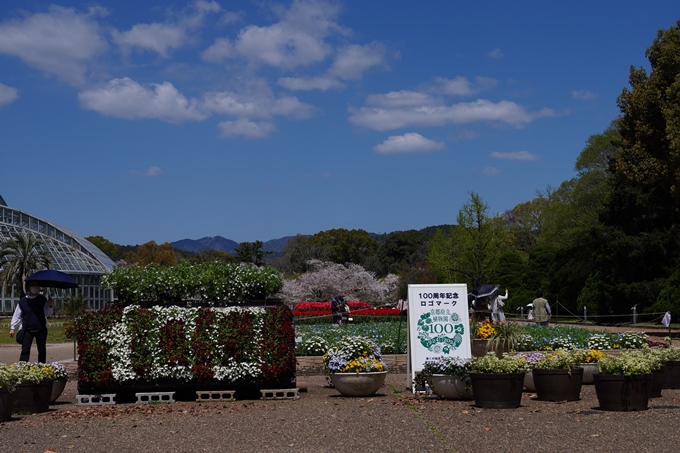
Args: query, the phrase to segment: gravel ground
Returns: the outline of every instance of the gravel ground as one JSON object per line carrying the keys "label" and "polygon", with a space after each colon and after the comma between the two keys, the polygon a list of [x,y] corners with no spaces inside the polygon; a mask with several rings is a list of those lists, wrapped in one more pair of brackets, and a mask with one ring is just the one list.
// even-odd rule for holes
{"label": "gravel ground", "polygon": [[446,401],[431,397],[416,397],[405,391],[406,374],[388,374],[385,386],[375,396],[368,398],[345,398],[327,386],[324,376],[306,376],[298,379],[307,383],[308,392],[300,392],[300,399],[275,401],[243,400],[231,403],[204,403],[182,402],[166,404],[83,407],[74,405],[76,386],[71,380],[57,403],[47,413],[15,416],[10,422],[0,423],[0,451],[7,452],[138,452],[266,451],[287,452],[335,452],[360,451],[402,452],[556,451],[567,452],[676,452],[680,437],[680,390],[664,390],[661,398],[651,400],[649,411],[622,413],[599,411],[593,386],[583,386],[580,401],[564,403],[539,402],[532,393],[524,393],[521,408],[501,410],[479,409],[470,401]]}

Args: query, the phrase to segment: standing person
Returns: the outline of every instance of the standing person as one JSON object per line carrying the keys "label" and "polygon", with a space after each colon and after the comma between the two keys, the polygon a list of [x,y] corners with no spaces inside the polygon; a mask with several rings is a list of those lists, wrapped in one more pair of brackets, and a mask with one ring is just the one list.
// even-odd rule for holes
{"label": "standing person", "polygon": [[332,319],[334,324],[342,325],[342,315],[345,310],[346,303],[344,299],[344,294],[339,294],[334,297],[331,302]]}
{"label": "standing person", "polygon": [[491,316],[493,322],[498,322],[502,323],[506,322],[506,320],[502,306],[503,307],[505,305],[504,300],[507,300],[508,296],[508,290],[506,287],[505,296],[502,296],[499,294],[494,298],[491,304],[491,312],[492,310]]}
{"label": "standing person", "polygon": [[46,363],[46,341],[48,332],[46,324],[46,318],[48,311],[52,306],[52,298],[47,299],[44,295],[38,294],[39,287],[38,283],[30,282],[28,288],[28,294],[21,298],[15,309],[10,326],[9,337],[14,337],[15,330],[21,322],[24,335],[20,357],[20,361],[28,362],[30,357],[30,352],[34,337],[38,351],[38,362],[42,363]]}
{"label": "standing person", "polygon": [[551,309],[549,304],[547,300],[543,297],[543,293],[539,290],[536,294],[537,298],[533,302],[533,311],[534,319],[537,324],[541,326],[548,326],[551,315]]}
{"label": "standing person", "polygon": [[408,299],[402,300],[404,299],[399,299],[398,303],[397,304],[397,308],[400,312],[400,316],[404,317],[407,315],[408,305]]}

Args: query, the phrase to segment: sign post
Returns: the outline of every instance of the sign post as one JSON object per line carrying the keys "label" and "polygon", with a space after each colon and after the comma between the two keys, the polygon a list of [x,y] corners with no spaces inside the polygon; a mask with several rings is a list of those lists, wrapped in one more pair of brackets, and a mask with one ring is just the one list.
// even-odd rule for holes
{"label": "sign post", "polygon": [[[467,284],[420,284],[408,286],[408,297],[409,335],[408,339],[409,369],[413,384],[416,373],[422,371],[425,361],[437,357],[452,357],[471,358],[470,331],[467,291]],[[411,383],[411,388],[415,393],[415,386]]]}

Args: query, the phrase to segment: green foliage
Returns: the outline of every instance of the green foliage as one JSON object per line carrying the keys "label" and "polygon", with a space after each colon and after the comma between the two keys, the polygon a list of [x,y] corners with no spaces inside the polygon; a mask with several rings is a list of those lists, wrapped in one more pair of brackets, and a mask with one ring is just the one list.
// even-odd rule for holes
{"label": "green foliage", "polygon": [[645,374],[649,374],[655,368],[655,364],[657,359],[642,351],[622,351],[619,356],[610,356],[606,355],[598,360],[598,368],[600,373],[604,374],[623,375],[627,376]]}
{"label": "green foliage", "polygon": [[44,241],[30,233],[19,232],[14,234],[10,239],[0,243],[0,287],[9,288],[14,284],[22,297],[25,295],[24,279],[39,270],[47,269],[51,266],[53,259]]}
{"label": "green foliage", "polygon": [[541,359],[532,364],[532,368],[546,370],[569,369],[578,367],[582,361],[583,357],[583,352],[579,350],[560,350],[550,353],[544,353]]}
{"label": "green foliage", "polygon": [[489,218],[488,213],[489,207],[478,194],[471,192],[469,202],[463,205],[457,216],[457,227],[448,235],[440,231],[430,240],[429,261],[431,270],[436,276],[439,283],[466,282],[471,288],[483,283],[495,281],[495,274],[496,266],[501,256],[509,250],[509,236],[503,225],[503,220],[499,217]]}
{"label": "green foliage", "polygon": [[602,292],[602,284],[598,271],[594,274],[589,276],[578,297],[577,306],[578,313],[583,313],[583,309],[585,306],[587,314],[593,316],[597,315],[599,305],[605,298]]}
{"label": "green foliage", "polygon": [[348,263],[363,264],[367,257],[375,254],[378,248],[377,243],[365,230],[357,229],[349,230],[342,228],[318,232],[309,238],[310,244],[317,247],[328,251],[327,259],[338,264],[344,264]]}
{"label": "green foliage", "polygon": [[115,269],[101,279],[104,287],[114,290],[121,302],[126,304],[137,303],[144,301],[155,301],[167,304],[191,298],[198,298],[201,302],[219,305],[229,301],[239,302],[256,299],[263,299],[278,292],[284,286],[279,272],[269,267],[257,267],[253,265],[226,263],[222,260],[194,265],[184,261],[176,267],[165,268],[155,265],[149,265],[143,268]]}
{"label": "green foliage", "polygon": [[260,240],[253,242],[241,242],[238,247],[235,248],[235,252],[237,253],[236,260],[243,263],[251,263],[260,266],[264,265],[266,256],[273,254],[273,251],[262,250],[264,243]]}
{"label": "green foliage", "polygon": [[525,357],[518,355],[513,355],[503,354],[503,357],[499,359],[495,353],[491,352],[482,357],[476,357],[472,359],[471,369],[471,373],[508,374],[524,373],[528,370],[527,362]]}
{"label": "green foliage", "polygon": [[105,238],[101,236],[89,236],[84,238],[89,241],[110,258],[113,260],[117,257],[119,253],[119,249],[117,245]]}
{"label": "green foliage", "polygon": [[177,265],[178,262],[171,244],[167,242],[159,245],[154,241],[150,241],[140,246],[136,250],[128,252],[125,257],[126,261],[140,266],[155,265],[163,267],[168,267]]}

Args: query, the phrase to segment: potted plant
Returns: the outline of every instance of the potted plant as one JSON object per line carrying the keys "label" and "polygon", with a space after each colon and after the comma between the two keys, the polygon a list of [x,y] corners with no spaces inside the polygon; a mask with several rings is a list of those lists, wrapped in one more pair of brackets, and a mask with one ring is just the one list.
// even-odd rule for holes
{"label": "potted plant", "polygon": [[422,373],[427,379],[431,386],[434,393],[441,398],[457,400],[467,400],[472,398],[472,391],[470,375],[471,369],[471,360],[458,357],[447,357],[444,356],[426,360],[422,369]]}
{"label": "potted plant", "polygon": [[647,410],[648,406],[651,372],[655,361],[650,359],[649,355],[642,352],[633,350],[634,351],[624,351],[618,356],[603,356],[598,363],[599,373],[594,375],[596,394],[602,410],[619,411]]}
{"label": "potted plant", "polygon": [[484,357],[488,351],[488,346],[491,339],[496,334],[495,323],[485,320],[480,323],[472,322],[470,330],[472,337],[472,343],[471,347],[472,357]]}
{"label": "potted plant", "polygon": [[0,422],[10,420],[14,404],[14,393],[18,384],[21,382],[21,375],[18,369],[14,366],[10,365],[0,364]]}
{"label": "potted plant", "polygon": [[583,369],[579,367],[582,359],[582,353],[577,350],[558,350],[543,354],[542,358],[531,365],[536,392],[538,401],[575,401],[579,399],[583,376]]}
{"label": "potted plant", "polygon": [[664,349],[662,355],[663,363],[665,367],[664,372],[664,381],[662,385],[662,389],[675,389],[680,388],[680,348],[669,345],[670,346]]}
{"label": "potted plant", "polygon": [[651,347],[645,346],[640,350],[647,355],[649,360],[652,362],[651,369],[651,376],[649,394],[649,398],[658,398],[662,396],[662,391],[665,379],[666,366],[664,364],[666,357],[666,348],[662,347]]}
{"label": "potted plant", "polygon": [[515,408],[520,406],[522,394],[524,379],[527,368],[526,360],[523,356],[503,354],[502,358],[498,358],[496,354],[488,354],[483,357],[476,357],[472,359],[471,370],[471,383],[476,405],[485,408]]}
{"label": "potted plant", "polygon": [[500,358],[504,352],[514,351],[516,343],[523,333],[523,328],[520,324],[507,322],[494,323],[494,333],[489,338],[487,349],[489,351],[495,351]]}
{"label": "potted plant", "polygon": [[68,373],[64,365],[60,363],[56,362],[51,362],[47,364],[50,368],[49,372],[51,373],[53,381],[52,390],[50,401],[50,404],[54,403],[59,397],[62,393],[67,383],[68,379]]}
{"label": "potted plant", "polygon": [[535,392],[536,390],[534,382],[532,368],[534,363],[540,360],[543,356],[543,352],[521,352],[516,355],[518,355],[525,358],[528,369],[525,374],[524,383],[525,389],[531,392]]}
{"label": "potted plant", "polygon": [[17,385],[15,393],[14,412],[22,412],[37,413],[48,411],[51,396],[53,379],[55,371],[53,367],[42,363],[23,362],[19,362],[11,365],[17,369],[20,375],[21,383]]}
{"label": "potted plant", "polygon": [[581,350],[582,355],[580,367],[583,369],[583,385],[590,385],[594,384],[594,380],[593,375],[598,372],[598,360],[604,356],[604,352],[597,349],[590,348]]}
{"label": "potted plant", "polygon": [[332,384],[343,396],[369,396],[375,394],[383,384],[387,373],[387,366],[383,360],[381,351],[376,342],[370,338],[358,336],[348,336],[343,338],[336,344],[331,346],[323,357],[324,368],[329,375]]}

